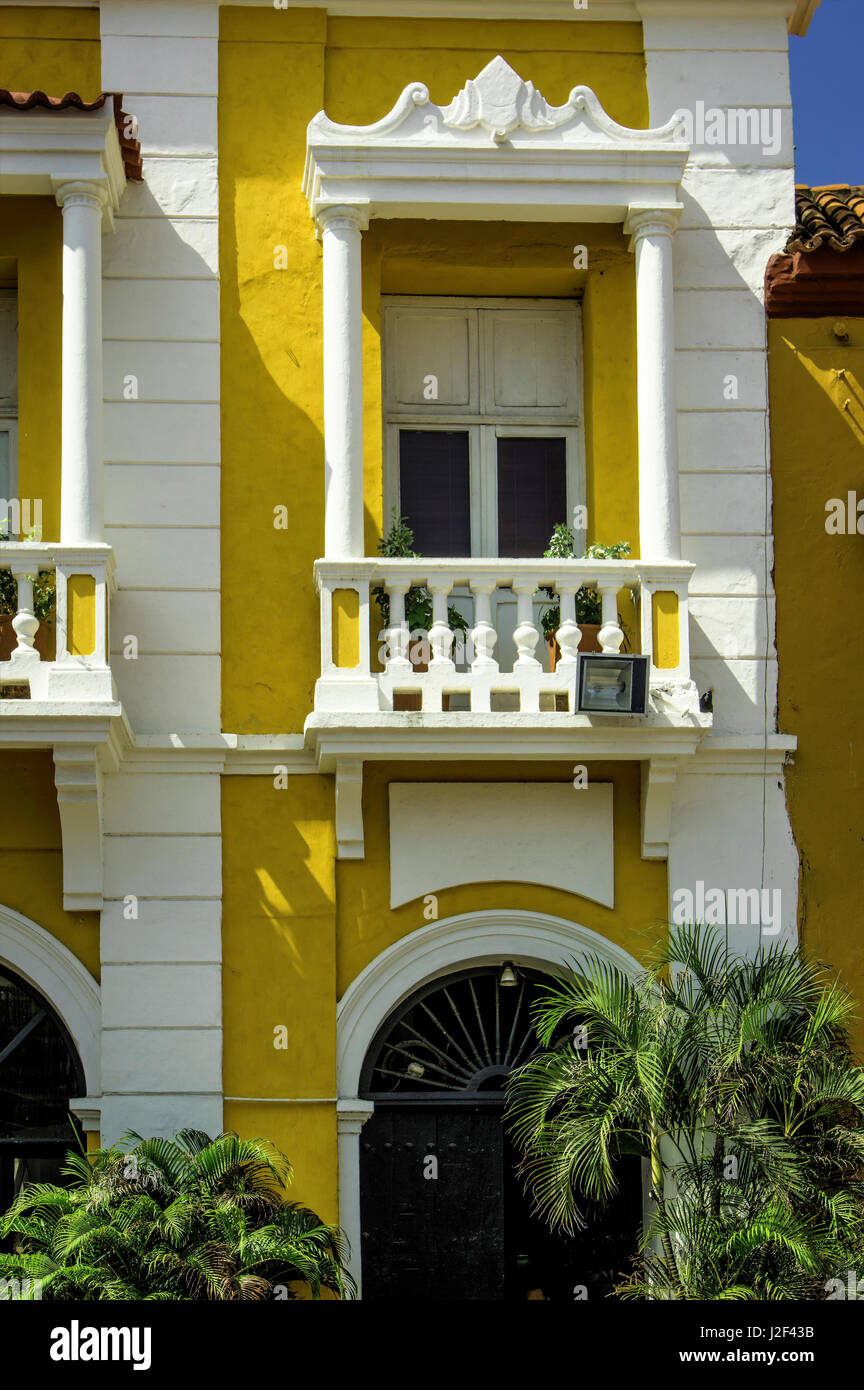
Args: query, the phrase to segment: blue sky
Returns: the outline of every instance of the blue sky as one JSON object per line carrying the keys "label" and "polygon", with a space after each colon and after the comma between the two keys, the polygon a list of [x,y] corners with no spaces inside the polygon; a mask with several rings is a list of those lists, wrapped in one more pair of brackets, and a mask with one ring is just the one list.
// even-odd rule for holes
{"label": "blue sky", "polygon": [[795,115],[796,181],[812,185],[839,183],[864,185],[864,83],[862,79],[862,54],[864,50],[864,0],[822,0],[805,38],[792,37],[790,41],[792,96]]}

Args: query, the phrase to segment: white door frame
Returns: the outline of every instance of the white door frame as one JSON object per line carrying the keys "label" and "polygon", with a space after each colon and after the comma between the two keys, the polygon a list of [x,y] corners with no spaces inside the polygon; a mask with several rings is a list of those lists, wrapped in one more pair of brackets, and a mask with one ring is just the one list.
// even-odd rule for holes
{"label": "white door frame", "polygon": [[509,909],[466,913],[428,924],[391,945],[366,966],[344,993],[337,1012],[338,1144],[340,1222],[351,1248],[348,1263],[361,1293],[360,1130],[374,1110],[374,1102],[359,1099],[360,1076],[369,1047],[382,1024],[398,1005],[425,984],[465,968],[511,961],[527,968],[556,973],[568,966],[580,967],[596,956],[634,980],[644,973],[644,967],[620,947],[582,924],[535,912]]}

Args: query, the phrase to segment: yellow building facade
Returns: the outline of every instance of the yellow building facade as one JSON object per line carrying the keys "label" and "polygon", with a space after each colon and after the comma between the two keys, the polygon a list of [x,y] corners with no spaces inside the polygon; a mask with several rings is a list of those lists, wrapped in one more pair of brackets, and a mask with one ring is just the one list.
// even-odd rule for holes
{"label": "yellow building facade", "polygon": [[[817,707],[793,654],[784,661],[783,591],[773,587],[799,523],[784,510],[812,455],[786,398],[833,391],[809,323],[770,343],[775,396],[773,533],[762,276],[795,224],[791,125],[776,149],[728,140],[722,162],[686,120],[709,84],[717,107],[788,107],[787,31],[804,32],[811,6],[776,0],[749,19],[732,3],[668,15],[654,0],[444,5],[274,5],[102,0],[100,6],[0,6],[0,289],[7,379],[0,380],[0,481],[14,507],[1,553],[7,648],[0,646],[0,973],[15,1019],[46,1003],[66,1102],[91,1144],[188,1127],[269,1137],[293,1159],[296,1196],[347,1229],[355,1272],[373,1297],[396,1297],[392,1280],[432,1279],[463,1208],[446,1208],[447,1163],[497,1232],[490,1288],[513,1278],[501,1095],[538,982],[591,957],[635,975],[672,920],[704,916],[746,953],[799,933],[858,987],[859,959],[833,918],[840,903],[826,845],[835,766],[785,768]],[[5,1186],[19,1184],[70,1139],[47,1085],[41,1124],[17,1109],[0,1127]],[[433,1234],[425,1274],[404,1263],[400,1225]],[[419,555],[386,553],[394,513],[409,520]],[[787,580],[799,616],[822,560]],[[543,555],[559,525],[570,527],[571,554]],[[436,1213],[421,1165],[437,1158]]]}

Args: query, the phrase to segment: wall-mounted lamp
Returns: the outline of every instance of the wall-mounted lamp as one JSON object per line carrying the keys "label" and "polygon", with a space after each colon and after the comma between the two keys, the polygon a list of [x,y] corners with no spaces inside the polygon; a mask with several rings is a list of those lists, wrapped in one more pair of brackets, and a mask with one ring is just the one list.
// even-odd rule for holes
{"label": "wall-mounted lamp", "polygon": [[589,713],[645,714],[647,705],[648,677],[648,657],[629,655],[594,655],[582,654],[579,658],[579,667],[577,679],[577,711]]}
{"label": "wall-mounted lamp", "polygon": [[506,962],[501,970],[498,981],[499,987],[515,987],[518,983],[518,974],[511,962]]}

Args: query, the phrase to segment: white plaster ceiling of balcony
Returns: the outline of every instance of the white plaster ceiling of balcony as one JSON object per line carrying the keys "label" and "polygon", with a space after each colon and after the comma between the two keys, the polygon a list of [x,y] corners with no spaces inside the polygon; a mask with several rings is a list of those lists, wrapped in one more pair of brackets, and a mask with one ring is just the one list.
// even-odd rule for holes
{"label": "white plaster ceiling of balcony", "polygon": [[390,871],[392,908],[446,888],[477,882],[479,865],[483,882],[531,882],[556,887],[611,907],[614,901],[613,788],[610,783],[596,783],[576,789],[569,783],[492,782],[488,783],[396,783],[390,786]]}
{"label": "white plaster ceiling of balcony", "polygon": [[590,87],[576,86],[564,106],[554,107],[498,55],[444,107],[432,104],[427,87],[418,81],[406,87],[390,113],[370,126],[339,125],[321,111],[308,126],[304,188],[313,216],[332,206],[352,206],[371,218],[417,217],[465,220],[621,222],[637,206],[678,212],[678,189],[690,151],[674,118],[661,128],[642,130],[622,127],[607,114]]}

